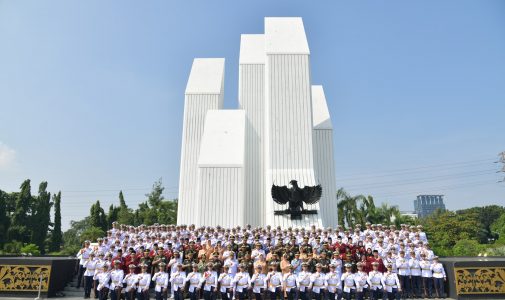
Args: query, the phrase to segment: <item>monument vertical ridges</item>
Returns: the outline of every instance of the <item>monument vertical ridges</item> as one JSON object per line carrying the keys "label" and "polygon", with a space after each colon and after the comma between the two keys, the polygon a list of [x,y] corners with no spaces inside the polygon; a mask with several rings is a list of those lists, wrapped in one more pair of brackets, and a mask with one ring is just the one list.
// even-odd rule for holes
{"label": "monument vertical ridges", "polygon": [[246,125],[247,134],[246,143],[246,178],[245,193],[246,223],[256,226],[264,224],[265,195],[264,192],[265,177],[264,160],[264,109],[265,59],[265,46],[264,35],[260,34],[243,34],[241,37],[239,67],[239,107],[245,110],[247,122]]}
{"label": "monument vertical ridges", "polygon": [[335,177],[333,138],[333,128],[323,87],[319,85],[312,85],[313,128],[314,164],[316,181],[324,187],[323,194],[319,203],[321,216],[324,226],[330,226],[334,227],[338,225],[336,214],[337,209]]}
{"label": "monument vertical ridges", "polygon": [[199,226],[214,226],[218,225],[232,227],[245,222],[244,192],[245,131],[246,118],[244,110],[209,110],[207,113],[198,164],[198,204],[194,210],[195,224]]}
{"label": "monument vertical ridges", "polygon": [[201,139],[203,134],[205,118],[207,111],[213,109],[221,109],[223,105],[224,91],[224,58],[196,58],[193,62],[185,93],[184,114],[181,153],[178,204],[178,223],[188,224],[195,222],[194,214],[199,203],[197,194],[198,176],[197,164],[199,156],[201,144]]}
{"label": "monument vertical ridges", "polygon": [[[267,57],[266,66],[266,92],[265,96],[266,126],[265,131],[266,180],[265,187],[267,224],[285,226],[322,225],[320,214],[310,215],[305,215],[302,220],[292,220],[288,217],[274,215],[274,210],[280,210],[285,208],[271,201],[270,191],[272,183],[279,185],[287,185],[292,178],[298,181],[301,187],[308,185],[312,186],[316,184],[313,160],[312,119],[311,86],[309,58],[310,53],[301,18],[265,18],[265,49]],[[309,209],[319,210],[319,204],[305,205]]]}
{"label": "monument vertical ridges", "polygon": [[[333,154],[333,130],[324,92],[321,86],[311,86],[310,54],[302,18],[265,18],[265,34],[245,34],[241,36],[239,71],[239,110],[222,110],[224,63],[223,59],[195,59],[186,90],[179,195],[178,223],[230,227],[248,224],[261,227],[266,225],[304,227],[311,225],[322,226],[333,226],[337,225],[336,188]],[[290,186],[290,180],[297,180],[299,187],[322,185],[322,195],[319,203],[304,206],[306,212],[296,215],[291,207],[286,215],[287,204],[281,205],[274,202],[271,195],[272,184],[279,186]]]}

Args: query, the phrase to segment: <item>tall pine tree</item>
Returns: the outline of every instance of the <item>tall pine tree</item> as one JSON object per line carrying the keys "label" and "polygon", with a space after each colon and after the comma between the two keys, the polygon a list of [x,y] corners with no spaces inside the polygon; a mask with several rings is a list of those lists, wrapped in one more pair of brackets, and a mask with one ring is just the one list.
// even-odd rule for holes
{"label": "tall pine tree", "polygon": [[7,241],[7,231],[9,227],[10,221],[7,205],[9,194],[1,190],[0,191],[0,249],[3,248],[4,243]]}
{"label": "tall pine tree", "polygon": [[38,196],[34,201],[31,220],[31,242],[39,247],[41,254],[45,254],[45,244],[49,228],[50,220],[50,212],[52,204],[51,199],[51,195],[47,191],[47,182],[40,182]]}
{"label": "tall pine tree", "polygon": [[97,202],[91,206],[90,211],[90,220],[91,226],[100,228],[104,231],[108,230],[107,229],[107,222],[105,213],[103,209],[100,205],[100,201],[98,199]]}
{"label": "tall pine tree", "polygon": [[60,250],[62,242],[61,216],[61,191],[57,193],[59,194],[53,196],[54,206],[54,225],[51,237],[50,245],[49,248],[51,252],[61,251]]}
{"label": "tall pine tree", "polygon": [[126,224],[133,225],[134,223],[134,215],[132,211],[127,205],[124,198],[122,191],[120,191],[119,194],[119,203],[120,201],[119,209],[117,217],[117,221],[121,224]]}
{"label": "tall pine tree", "polygon": [[14,241],[14,240],[25,243],[29,242],[31,236],[29,228],[29,215],[33,203],[31,193],[31,189],[30,180],[28,179],[22,183],[20,187],[21,191],[17,195],[15,202],[15,207],[14,212],[12,216],[12,223],[9,229],[8,233],[8,237],[10,241]]}

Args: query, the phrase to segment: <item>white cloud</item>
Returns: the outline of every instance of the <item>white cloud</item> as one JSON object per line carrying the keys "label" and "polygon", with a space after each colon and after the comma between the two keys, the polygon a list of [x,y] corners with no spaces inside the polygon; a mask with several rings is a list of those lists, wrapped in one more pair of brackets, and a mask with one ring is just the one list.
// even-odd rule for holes
{"label": "white cloud", "polygon": [[6,145],[4,143],[0,142],[0,171],[8,169],[8,168],[14,164],[16,156],[16,152],[12,149]]}

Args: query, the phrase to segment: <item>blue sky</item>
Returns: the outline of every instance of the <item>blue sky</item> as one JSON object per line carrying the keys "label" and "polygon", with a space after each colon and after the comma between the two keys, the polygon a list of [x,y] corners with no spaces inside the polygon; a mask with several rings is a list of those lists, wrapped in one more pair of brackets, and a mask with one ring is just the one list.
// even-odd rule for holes
{"label": "blue sky", "polygon": [[226,57],[225,107],[237,107],[238,60],[240,33],[262,33],[264,16],[303,16],[311,54],[312,82],[324,86],[333,119],[337,183],[352,193],[373,194],[378,202],[398,204],[402,210],[411,210],[416,195],[422,193],[444,194],[449,210],[481,205],[505,203],[505,183],[496,183],[504,174],[497,174],[496,155],[505,148],[505,1],[344,1],[215,1],[0,1],[0,190],[15,191],[26,177],[32,179],[32,192],[36,193],[38,182],[46,180],[52,193],[62,189],[63,222],[66,228],[70,219],[79,219],[88,214],[91,203],[99,199],[106,206],[117,201],[117,192],[122,189],[130,207],[141,202],[155,180],[162,176],[168,199],[177,196],[184,89],[194,57]]}

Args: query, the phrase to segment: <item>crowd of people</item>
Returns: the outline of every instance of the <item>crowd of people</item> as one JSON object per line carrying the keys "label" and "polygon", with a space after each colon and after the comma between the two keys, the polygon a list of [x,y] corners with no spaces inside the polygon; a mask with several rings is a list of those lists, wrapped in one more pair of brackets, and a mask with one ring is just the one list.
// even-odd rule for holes
{"label": "crowd of people", "polygon": [[250,226],[230,228],[165,225],[156,224],[149,226],[141,225],[137,227],[113,223],[106,237],[98,238],[96,242],[86,241],[76,256],[79,260],[78,287],[84,282],[84,298],[93,297],[103,299],[148,299],[153,291],[157,300],[167,299],[182,300],[186,298],[212,300],[219,298],[226,300],[240,299],[273,300],[279,299],[298,300],[375,299],[426,298],[445,298],[444,283],[446,276],[443,266],[430,248],[423,226],[410,226],[402,224],[399,228],[367,223],[363,228],[359,224],[350,230],[340,226],[336,228],[276,228],[269,226],[254,229]]}

